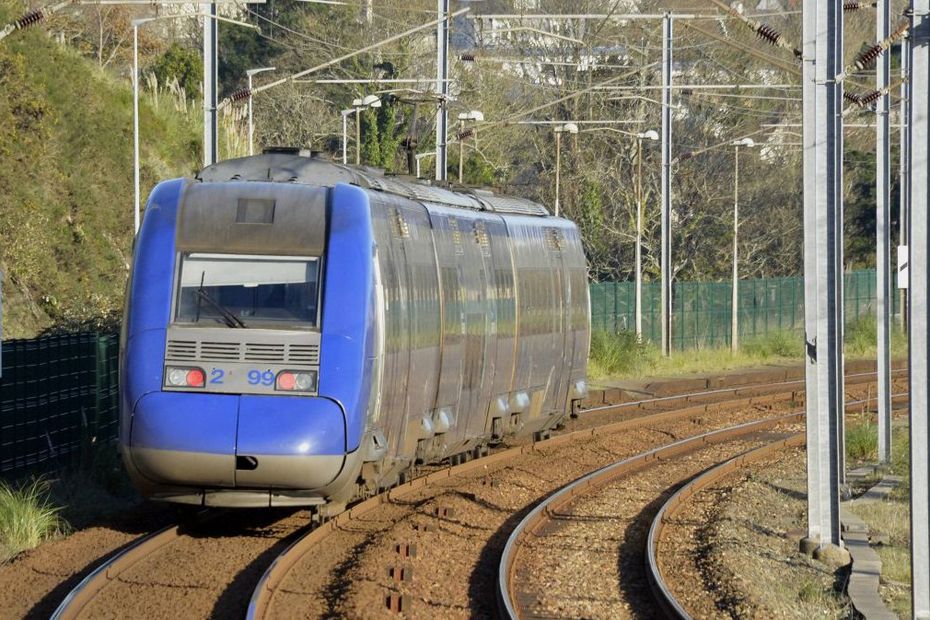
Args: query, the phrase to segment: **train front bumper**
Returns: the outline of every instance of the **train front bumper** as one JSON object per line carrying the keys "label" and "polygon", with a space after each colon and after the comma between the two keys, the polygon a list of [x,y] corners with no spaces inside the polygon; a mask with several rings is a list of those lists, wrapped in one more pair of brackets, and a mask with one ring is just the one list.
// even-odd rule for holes
{"label": "train front bumper", "polygon": [[345,418],[339,405],[326,398],[252,396],[155,392],[143,396],[134,407],[129,445],[123,445],[124,460],[137,487],[148,497],[184,503],[224,506],[306,505],[321,502],[343,469],[346,461]]}

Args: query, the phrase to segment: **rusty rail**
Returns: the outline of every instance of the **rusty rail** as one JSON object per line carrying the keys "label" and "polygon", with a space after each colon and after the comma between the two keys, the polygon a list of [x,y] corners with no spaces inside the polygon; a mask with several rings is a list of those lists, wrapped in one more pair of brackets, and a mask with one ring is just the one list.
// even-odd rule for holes
{"label": "rusty rail", "polygon": [[[146,557],[153,554],[165,546],[183,536],[184,524],[174,524],[141,537],[115,553],[78,583],[62,601],[51,616],[51,620],[69,620],[77,618],[90,601],[104,588],[121,574]],[[227,513],[226,509],[215,511],[201,510],[191,516],[192,521],[198,524],[207,523]]]}
{"label": "rusty rail", "polygon": [[70,591],[51,616],[51,620],[70,620],[78,617],[87,604],[110,582],[139,561],[180,537],[180,525],[172,525],[142,537],[111,557],[89,574],[74,588]]}
{"label": "rusty rail", "polygon": [[[488,456],[428,474],[361,502],[319,526],[290,545],[271,563],[257,583],[250,600],[246,617],[250,620],[265,618],[270,608],[272,596],[291,569],[312,549],[334,531],[386,504],[402,498],[439,480],[455,477],[538,450],[592,438],[599,435],[634,429],[649,424],[679,420],[706,413],[708,408],[726,403],[730,406],[751,406],[778,401],[778,395],[786,395],[789,399],[794,397],[795,391],[788,389],[762,395],[752,395],[760,386],[745,385],[736,387],[689,394],[667,396],[588,409],[585,413],[615,408],[619,409],[638,407],[647,410],[654,404],[672,402],[676,400],[686,403],[698,396],[719,395],[729,392],[738,396],[749,395],[742,398],[691,405],[687,407],[657,412],[596,427],[559,435],[543,441],[538,441],[494,453]],[[876,375],[873,371],[848,375],[846,379],[859,379]],[[796,385],[803,386],[804,380],[763,385],[763,387]],[[864,401],[847,402],[848,408]],[[846,385],[863,382],[854,380]]]}
{"label": "rusty rail", "polygon": [[789,437],[743,453],[708,470],[682,487],[665,502],[653,520],[649,532],[647,542],[647,573],[653,593],[668,617],[690,619],[691,617],[674,596],[664,580],[658,565],[657,546],[665,524],[686,505],[689,499],[702,490],[718,481],[727,475],[743,467],[759,460],[779,450],[806,444],[806,435],[802,432]]}
{"label": "rusty rail", "polygon": [[[464,474],[540,450],[589,439],[604,434],[609,434],[632,429],[662,421],[673,421],[704,413],[709,405],[698,405],[677,410],[666,411],[621,421],[594,428],[581,430],[501,451],[482,458],[441,470],[413,480],[362,502],[322,524],[287,548],[272,562],[255,587],[249,605],[246,618],[254,620],[267,617],[273,593],[294,565],[332,532],[342,528],[350,522],[371,512],[380,506],[401,499],[438,481],[460,476]],[[769,425],[783,421],[781,416],[760,424]],[[667,445],[665,454],[671,454]]]}
{"label": "rusty rail", "polygon": [[802,421],[803,412],[796,412],[787,415],[759,420],[706,433],[675,442],[608,465],[577,479],[552,494],[533,509],[517,526],[508,539],[501,557],[498,576],[498,600],[500,612],[503,617],[515,619],[519,617],[513,598],[514,573],[515,561],[523,540],[532,534],[538,526],[546,522],[550,515],[578,497],[616,478],[662,458],[673,456],[708,445],[724,442],[732,438],[768,429],[782,423]]}
{"label": "rusty rail", "polygon": [[[648,408],[678,401],[685,402],[693,402],[728,394],[738,397],[752,394],[758,397],[762,396],[794,392],[789,386],[796,386],[802,390],[805,384],[805,378],[770,383],[750,384],[679,394],[675,394],[619,403],[607,404],[601,406],[588,408],[578,411],[579,415],[614,409],[621,410],[627,408]],[[873,370],[868,372],[856,373],[846,375],[846,387],[871,382],[866,378],[877,376]],[[891,376],[908,374],[906,368],[891,370]],[[760,394],[760,389],[765,391]]]}

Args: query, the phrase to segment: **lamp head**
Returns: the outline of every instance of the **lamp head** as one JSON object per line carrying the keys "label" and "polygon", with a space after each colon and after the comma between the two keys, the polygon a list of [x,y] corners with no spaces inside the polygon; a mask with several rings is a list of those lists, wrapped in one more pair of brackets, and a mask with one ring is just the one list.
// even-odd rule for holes
{"label": "lamp head", "polygon": [[656,130],[648,130],[647,131],[637,134],[637,137],[641,139],[647,139],[652,141],[656,141],[660,138]]}
{"label": "lamp head", "polygon": [[740,140],[735,141],[731,144],[734,146],[741,146],[751,148],[755,146],[755,141],[751,138],[747,137]]}
{"label": "lamp head", "polygon": [[554,131],[557,133],[561,133],[578,134],[578,128],[577,124],[573,123],[567,123],[555,127]]}
{"label": "lamp head", "polygon": [[256,68],[247,70],[246,73],[247,76],[252,76],[259,73],[268,71],[272,71],[276,70],[276,67],[262,67],[260,68]]}
{"label": "lamp head", "polygon": [[458,120],[465,121],[471,121],[480,122],[484,121],[484,116],[482,112],[477,110],[472,110],[472,111],[460,113],[458,116]]}

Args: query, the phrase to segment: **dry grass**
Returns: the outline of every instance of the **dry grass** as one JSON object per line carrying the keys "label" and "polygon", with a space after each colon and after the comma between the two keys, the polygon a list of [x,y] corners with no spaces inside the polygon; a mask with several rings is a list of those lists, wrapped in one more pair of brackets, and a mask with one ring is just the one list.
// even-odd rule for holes
{"label": "dry grass", "polygon": [[[885,501],[866,503],[856,503],[851,506],[853,512],[868,524],[873,533],[879,533],[887,536],[887,544],[877,546],[876,550],[882,561],[882,584],[880,590],[882,597],[892,610],[901,617],[911,617],[910,525],[909,502],[909,436],[907,427],[894,428],[892,443],[892,454],[891,471],[903,477],[902,482]],[[852,427],[847,433],[847,446],[849,446],[849,436],[858,432]],[[869,430],[874,436],[874,425],[869,424]]]}

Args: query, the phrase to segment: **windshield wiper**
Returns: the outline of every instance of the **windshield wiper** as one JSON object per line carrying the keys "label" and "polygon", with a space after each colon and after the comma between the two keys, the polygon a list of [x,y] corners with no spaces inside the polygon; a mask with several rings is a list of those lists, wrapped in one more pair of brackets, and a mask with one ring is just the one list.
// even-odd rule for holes
{"label": "windshield wiper", "polygon": [[227,326],[233,328],[246,328],[246,324],[238,317],[208,295],[201,286],[196,292],[199,299],[205,301],[221,314]]}

